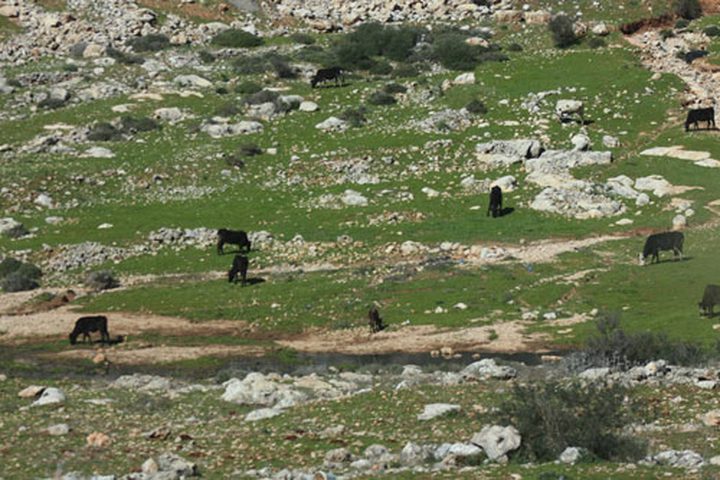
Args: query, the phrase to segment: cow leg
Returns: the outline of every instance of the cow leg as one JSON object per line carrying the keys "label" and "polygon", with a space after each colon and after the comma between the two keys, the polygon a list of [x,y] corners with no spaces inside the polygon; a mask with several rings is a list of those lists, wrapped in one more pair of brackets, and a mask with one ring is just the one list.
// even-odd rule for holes
{"label": "cow leg", "polygon": [[219,255],[220,255],[224,254],[223,247],[224,243],[223,240],[219,240],[217,246],[217,251]]}

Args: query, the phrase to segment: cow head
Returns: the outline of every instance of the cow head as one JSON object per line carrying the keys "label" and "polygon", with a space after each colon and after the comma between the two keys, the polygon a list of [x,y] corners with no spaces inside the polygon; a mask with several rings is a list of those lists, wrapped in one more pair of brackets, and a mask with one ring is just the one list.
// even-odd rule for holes
{"label": "cow head", "polygon": [[76,343],[78,334],[77,334],[74,332],[73,332],[69,334],[69,341],[71,345],[75,345]]}
{"label": "cow head", "polygon": [[638,257],[640,267],[645,265],[645,257],[643,253],[640,253]]}

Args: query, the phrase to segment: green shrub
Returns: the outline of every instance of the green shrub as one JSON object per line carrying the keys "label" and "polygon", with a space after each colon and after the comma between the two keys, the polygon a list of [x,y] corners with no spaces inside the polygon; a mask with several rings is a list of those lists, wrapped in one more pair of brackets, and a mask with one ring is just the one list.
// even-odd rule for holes
{"label": "green shrub", "polygon": [[391,105],[397,102],[394,96],[386,92],[382,91],[377,91],[372,93],[368,99],[368,103],[372,105]]}
{"label": "green shrub", "polygon": [[614,461],[639,460],[644,454],[644,445],[621,434],[622,429],[632,419],[629,408],[624,405],[624,391],[617,386],[569,384],[565,385],[553,382],[515,386],[508,400],[500,405],[500,417],[517,428],[522,438],[520,449],[514,454],[525,461],[542,462],[555,460],[565,448],[572,446],[583,448],[597,458]]}
{"label": "green shrub", "polygon": [[79,70],[79,66],[73,63],[67,63],[63,65],[62,70],[66,72],[73,73],[78,72]]}
{"label": "green shrub", "polygon": [[524,50],[522,46],[520,44],[516,43],[512,43],[507,46],[507,51],[514,52],[521,52]]}
{"label": "green shrub", "polygon": [[711,25],[711,26],[706,27],[703,31],[704,34],[710,37],[713,37],[720,36],[720,26],[715,25]]}
{"label": "green shrub", "polygon": [[683,29],[687,28],[690,24],[690,20],[683,18],[681,18],[676,21],[675,26],[674,24],[675,29]]}
{"label": "green shrub", "polygon": [[603,314],[597,321],[598,334],[588,339],[574,361],[578,363],[581,369],[593,367],[611,367],[625,369],[640,365],[644,365],[653,360],[663,359],[673,364],[686,365],[692,365],[701,363],[706,359],[707,354],[700,345],[689,342],[671,340],[663,333],[647,332],[639,332],[627,333],[621,327],[619,314]]}
{"label": "green shrub", "polygon": [[269,68],[267,60],[258,56],[238,56],[233,62],[233,67],[238,74],[243,74],[247,75],[258,74],[266,72]]}
{"label": "green shrub", "polygon": [[83,58],[84,52],[85,51],[87,47],[87,43],[85,42],[80,42],[71,46],[69,51],[69,55],[75,58]]}
{"label": "green shrub", "polygon": [[670,29],[664,29],[660,31],[660,37],[664,40],[675,37],[675,33]]}
{"label": "green shrub", "polygon": [[673,7],[675,14],[683,19],[689,20],[693,20],[702,17],[702,9],[699,0],[675,0]]}
{"label": "green shrub", "polygon": [[225,95],[229,93],[229,92],[225,86],[219,86],[215,88],[215,93],[217,93],[219,95]]}
{"label": "green shrub", "polygon": [[509,57],[501,51],[495,50],[488,50],[479,53],[477,57],[478,63],[491,62],[501,62],[508,61]]}
{"label": "green shrub", "polygon": [[9,238],[14,238],[12,239],[20,238],[30,233],[25,226],[20,223],[12,228],[4,231],[3,235]]}
{"label": "green shrub", "polygon": [[243,99],[243,103],[251,105],[257,105],[270,102],[274,102],[279,98],[279,93],[274,91],[266,90],[262,90],[256,93],[248,95]]}
{"label": "green shrub", "polygon": [[284,58],[278,57],[272,57],[269,61],[272,68],[275,72],[278,78],[283,79],[293,79],[297,77],[297,75],[295,71]]}
{"label": "green shrub", "polygon": [[112,141],[121,140],[123,137],[122,132],[109,123],[105,122],[97,122],[90,130],[87,136],[88,140],[93,141]]}
{"label": "green shrub", "polygon": [[418,69],[414,66],[409,64],[401,64],[395,68],[393,74],[396,77],[401,78],[416,77],[419,73]]}
{"label": "green shrub", "polygon": [[107,47],[106,54],[110,57],[114,59],[119,63],[126,65],[138,65],[144,63],[145,59],[141,56],[126,54],[123,52],[112,47]]}
{"label": "green shrub", "polygon": [[259,46],[264,44],[263,39],[246,31],[237,29],[228,29],[216,35],[211,41],[212,44],[222,47],[235,48],[250,48]]}
{"label": "green shrub", "polygon": [[39,283],[34,279],[26,277],[16,272],[15,272],[0,280],[0,286],[4,291],[9,293],[14,292],[26,291],[35,289],[39,287]]}
{"label": "green shrub", "polygon": [[376,61],[369,69],[369,73],[376,75],[390,75],[393,71],[393,67],[388,62],[384,61]]}
{"label": "green shrub", "polygon": [[239,84],[234,88],[236,93],[245,95],[249,94],[253,94],[258,92],[262,90],[262,86],[257,83],[249,81],[246,81]]}
{"label": "green shrub", "polygon": [[339,61],[334,53],[316,45],[312,45],[303,48],[296,53],[295,57],[297,60],[314,64],[324,67],[330,67],[339,64]]}
{"label": "green shrub", "polygon": [[208,64],[214,63],[216,61],[216,57],[210,52],[206,50],[201,50],[198,54],[199,58],[203,63]]}
{"label": "green shrub", "polygon": [[66,105],[67,101],[62,99],[49,97],[39,102],[38,107],[45,109],[55,109],[60,108]]}
{"label": "green shrub", "polygon": [[105,270],[100,271],[90,272],[85,279],[85,285],[94,290],[97,291],[105,290],[119,287],[120,285],[119,281],[115,277],[112,271]]}
{"label": "green shrub", "polygon": [[227,165],[232,167],[239,168],[243,168],[245,167],[245,163],[243,159],[239,156],[235,154],[231,154],[224,157],[224,160]]}
{"label": "green shrub", "polygon": [[42,276],[42,272],[40,268],[33,264],[29,263],[22,263],[14,272],[24,277],[35,280],[39,280]]}
{"label": "green shrub", "polygon": [[484,103],[476,99],[474,99],[467,104],[463,107],[470,113],[475,114],[483,114],[487,113],[487,109]]}
{"label": "green shrub", "polygon": [[138,117],[126,116],[121,118],[121,128],[124,133],[131,134],[141,132],[153,131],[154,130],[159,129],[159,124],[153,119],[146,117]]}
{"label": "green shrub", "polygon": [[597,37],[592,37],[587,41],[588,45],[590,48],[595,49],[602,48],[607,46],[606,42],[601,38]]}
{"label": "green shrub", "polygon": [[162,34],[149,34],[144,36],[130,39],[127,43],[135,52],[156,52],[170,47],[169,38]]}
{"label": "green shrub", "polygon": [[232,117],[241,113],[241,109],[234,103],[228,102],[230,103],[225,103],[217,107],[214,112],[214,115],[222,117]]}
{"label": "green shrub", "polygon": [[0,279],[5,277],[10,274],[18,270],[23,263],[15,258],[7,257],[0,262]]}
{"label": "green shrub", "polygon": [[560,14],[553,17],[548,25],[548,27],[551,33],[555,46],[559,48],[566,48],[575,44],[579,41],[575,34],[573,26],[573,21],[568,16]]}
{"label": "green shrub", "polygon": [[384,86],[383,89],[384,93],[392,94],[405,93],[408,89],[403,85],[396,83],[389,83]]}
{"label": "green shrub", "polygon": [[478,57],[479,51],[478,47],[468,45],[465,41],[465,37],[457,34],[450,34],[439,37],[435,42],[433,46],[433,58],[446,68],[454,70],[471,70],[475,68],[478,63]]}
{"label": "green shrub", "polygon": [[245,157],[250,157],[262,154],[263,150],[256,144],[252,143],[246,143],[248,144],[243,144],[239,146],[238,151],[238,155]]}
{"label": "green shrub", "polygon": [[347,109],[340,114],[339,118],[347,122],[354,127],[359,127],[365,124],[367,121],[366,115],[367,111],[364,106],[359,106],[361,107]]}
{"label": "green shrub", "polygon": [[397,27],[393,26],[386,26],[372,22],[362,24],[353,32],[343,37],[334,49],[338,61],[344,68],[367,70],[373,66],[372,57],[382,57],[396,61],[406,61],[410,56],[425,30],[421,28],[406,26]]}
{"label": "green shrub", "polygon": [[290,39],[294,42],[300,44],[307,45],[311,45],[316,43],[315,37],[309,34],[298,32],[290,35]]}

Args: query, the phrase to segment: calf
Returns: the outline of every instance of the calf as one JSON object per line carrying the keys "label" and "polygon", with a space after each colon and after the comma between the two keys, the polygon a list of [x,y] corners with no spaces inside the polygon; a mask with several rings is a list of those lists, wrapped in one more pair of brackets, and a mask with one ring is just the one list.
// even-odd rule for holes
{"label": "calf", "polygon": [[247,257],[243,255],[236,255],[233,260],[232,268],[228,271],[228,282],[232,282],[237,283],[238,278],[238,272],[241,277],[241,285],[245,286],[247,279],[247,274],[249,265],[249,261]]}
{"label": "calf", "polygon": [[679,255],[682,259],[684,236],[682,232],[666,232],[651,235],[647,238],[642,252],[640,255],[640,265],[644,265],[645,261],[648,256],[652,256],[651,263],[659,262],[659,252],[672,250],[676,258]]}
{"label": "calf", "polygon": [[110,341],[107,325],[107,317],[103,316],[87,316],[81,317],[76,321],[73,331],[69,335],[70,344],[73,345],[77,343],[77,338],[81,333],[83,336],[83,342],[91,340],[90,333],[95,332],[100,332],[101,336],[101,341],[104,343],[109,343]]}
{"label": "calf", "polygon": [[218,254],[224,254],[223,246],[226,244],[233,244],[238,245],[238,249],[241,250],[244,246],[249,253],[251,248],[251,243],[245,231],[235,231],[222,228],[218,230],[217,234],[218,238],[217,247]]}
{"label": "calf", "polygon": [[383,322],[382,318],[380,317],[379,312],[376,306],[372,306],[369,311],[368,316],[368,323],[370,327],[372,333],[376,333],[383,330],[387,327]]}
{"label": "calf", "polygon": [[492,213],[492,217],[494,218],[502,215],[502,189],[498,186],[493,186],[490,192],[489,204],[488,206],[487,217]]}
{"label": "calf", "polygon": [[684,125],[686,133],[688,131],[691,124],[694,124],[696,130],[699,129],[699,121],[707,122],[707,127],[708,129],[712,128],[715,129],[715,117],[714,108],[710,107],[711,108],[692,109],[688,111],[687,118]]}
{"label": "calf", "polygon": [[698,304],[700,311],[701,315],[704,314],[711,317],[714,315],[713,309],[715,304],[720,304],[720,286],[716,285],[708,284],[705,288],[702,300]]}
{"label": "calf", "polygon": [[316,73],[311,80],[311,87],[314,88],[316,87],[318,83],[323,82],[330,80],[335,80],[336,85],[341,85],[344,81],[344,70],[339,67],[331,67],[329,68],[319,69]]}

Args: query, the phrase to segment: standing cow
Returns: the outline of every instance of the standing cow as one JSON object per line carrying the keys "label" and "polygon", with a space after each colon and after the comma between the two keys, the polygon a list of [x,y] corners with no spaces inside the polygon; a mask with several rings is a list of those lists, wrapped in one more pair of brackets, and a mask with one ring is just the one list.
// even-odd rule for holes
{"label": "standing cow", "polygon": [[73,345],[77,343],[77,338],[81,333],[83,336],[83,342],[91,340],[90,333],[95,332],[100,332],[102,343],[109,343],[110,339],[107,324],[107,317],[101,315],[99,316],[86,316],[78,318],[72,331],[69,335],[70,344]]}
{"label": "standing cow", "polygon": [[368,323],[370,327],[372,333],[376,333],[385,329],[386,325],[384,324],[382,319],[377,308],[374,304],[370,309],[368,313]]}
{"label": "standing cow", "polygon": [[218,254],[224,254],[223,246],[226,244],[236,244],[241,251],[244,246],[247,252],[250,252],[251,246],[251,242],[248,237],[246,232],[241,230],[235,231],[222,228],[218,230],[217,235],[218,240],[217,243],[217,248]]}
{"label": "standing cow", "polygon": [[659,262],[659,252],[672,250],[675,258],[679,255],[682,259],[684,236],[682,232],[665,232],[651,235],[647,238],[642,252],[639,257],[640,265],[644,265],[647,257],[651,256],[651,263]]}
{"label": "standing cow", "polygon": [[317,85],[319,83],[331,80],[335,81],[336,87],[344,83],[344,70],[339,67],[331,67],[329,68],[319,69],[316,73],[311,80],[311,88],[315,88]]}
{"label": "standing cow", "polygon": [[714,314],[713,310],[715,305],[720,304],[720,286],[716,285],[708,284],[705,288],[702,300],[698,304],[700,311],[701,315],[703,314],[712,317]]}
{"label": "standing cow", "polygon": [[685,132],[689,131],[690,126],[692,123],[697,131],[699,128],[699,121],[707,122],[707,128],[710,129],[710,128],[715,129],[715,117],[714,108],[710,107],[711,108],[692,109],[688,111],[688,115],[684,125],[685,127]]}
{"label": "standing cow", "polygon": [[247,257],[239,254],[234,257],[232,266],[228,273],[228,282],[233,283],[237,283],[238,279],[238,274],[240,274],[241,280],[241,285],[245,286],[247,279],[247,274],[249,265],[249,261]]}
{"label": "standing cow", "polygon": [[496,185],[491,188],[488,208],[486,217],[492,213],[492,217],[495,218],[502,215],[502,191],[500,187]]}

